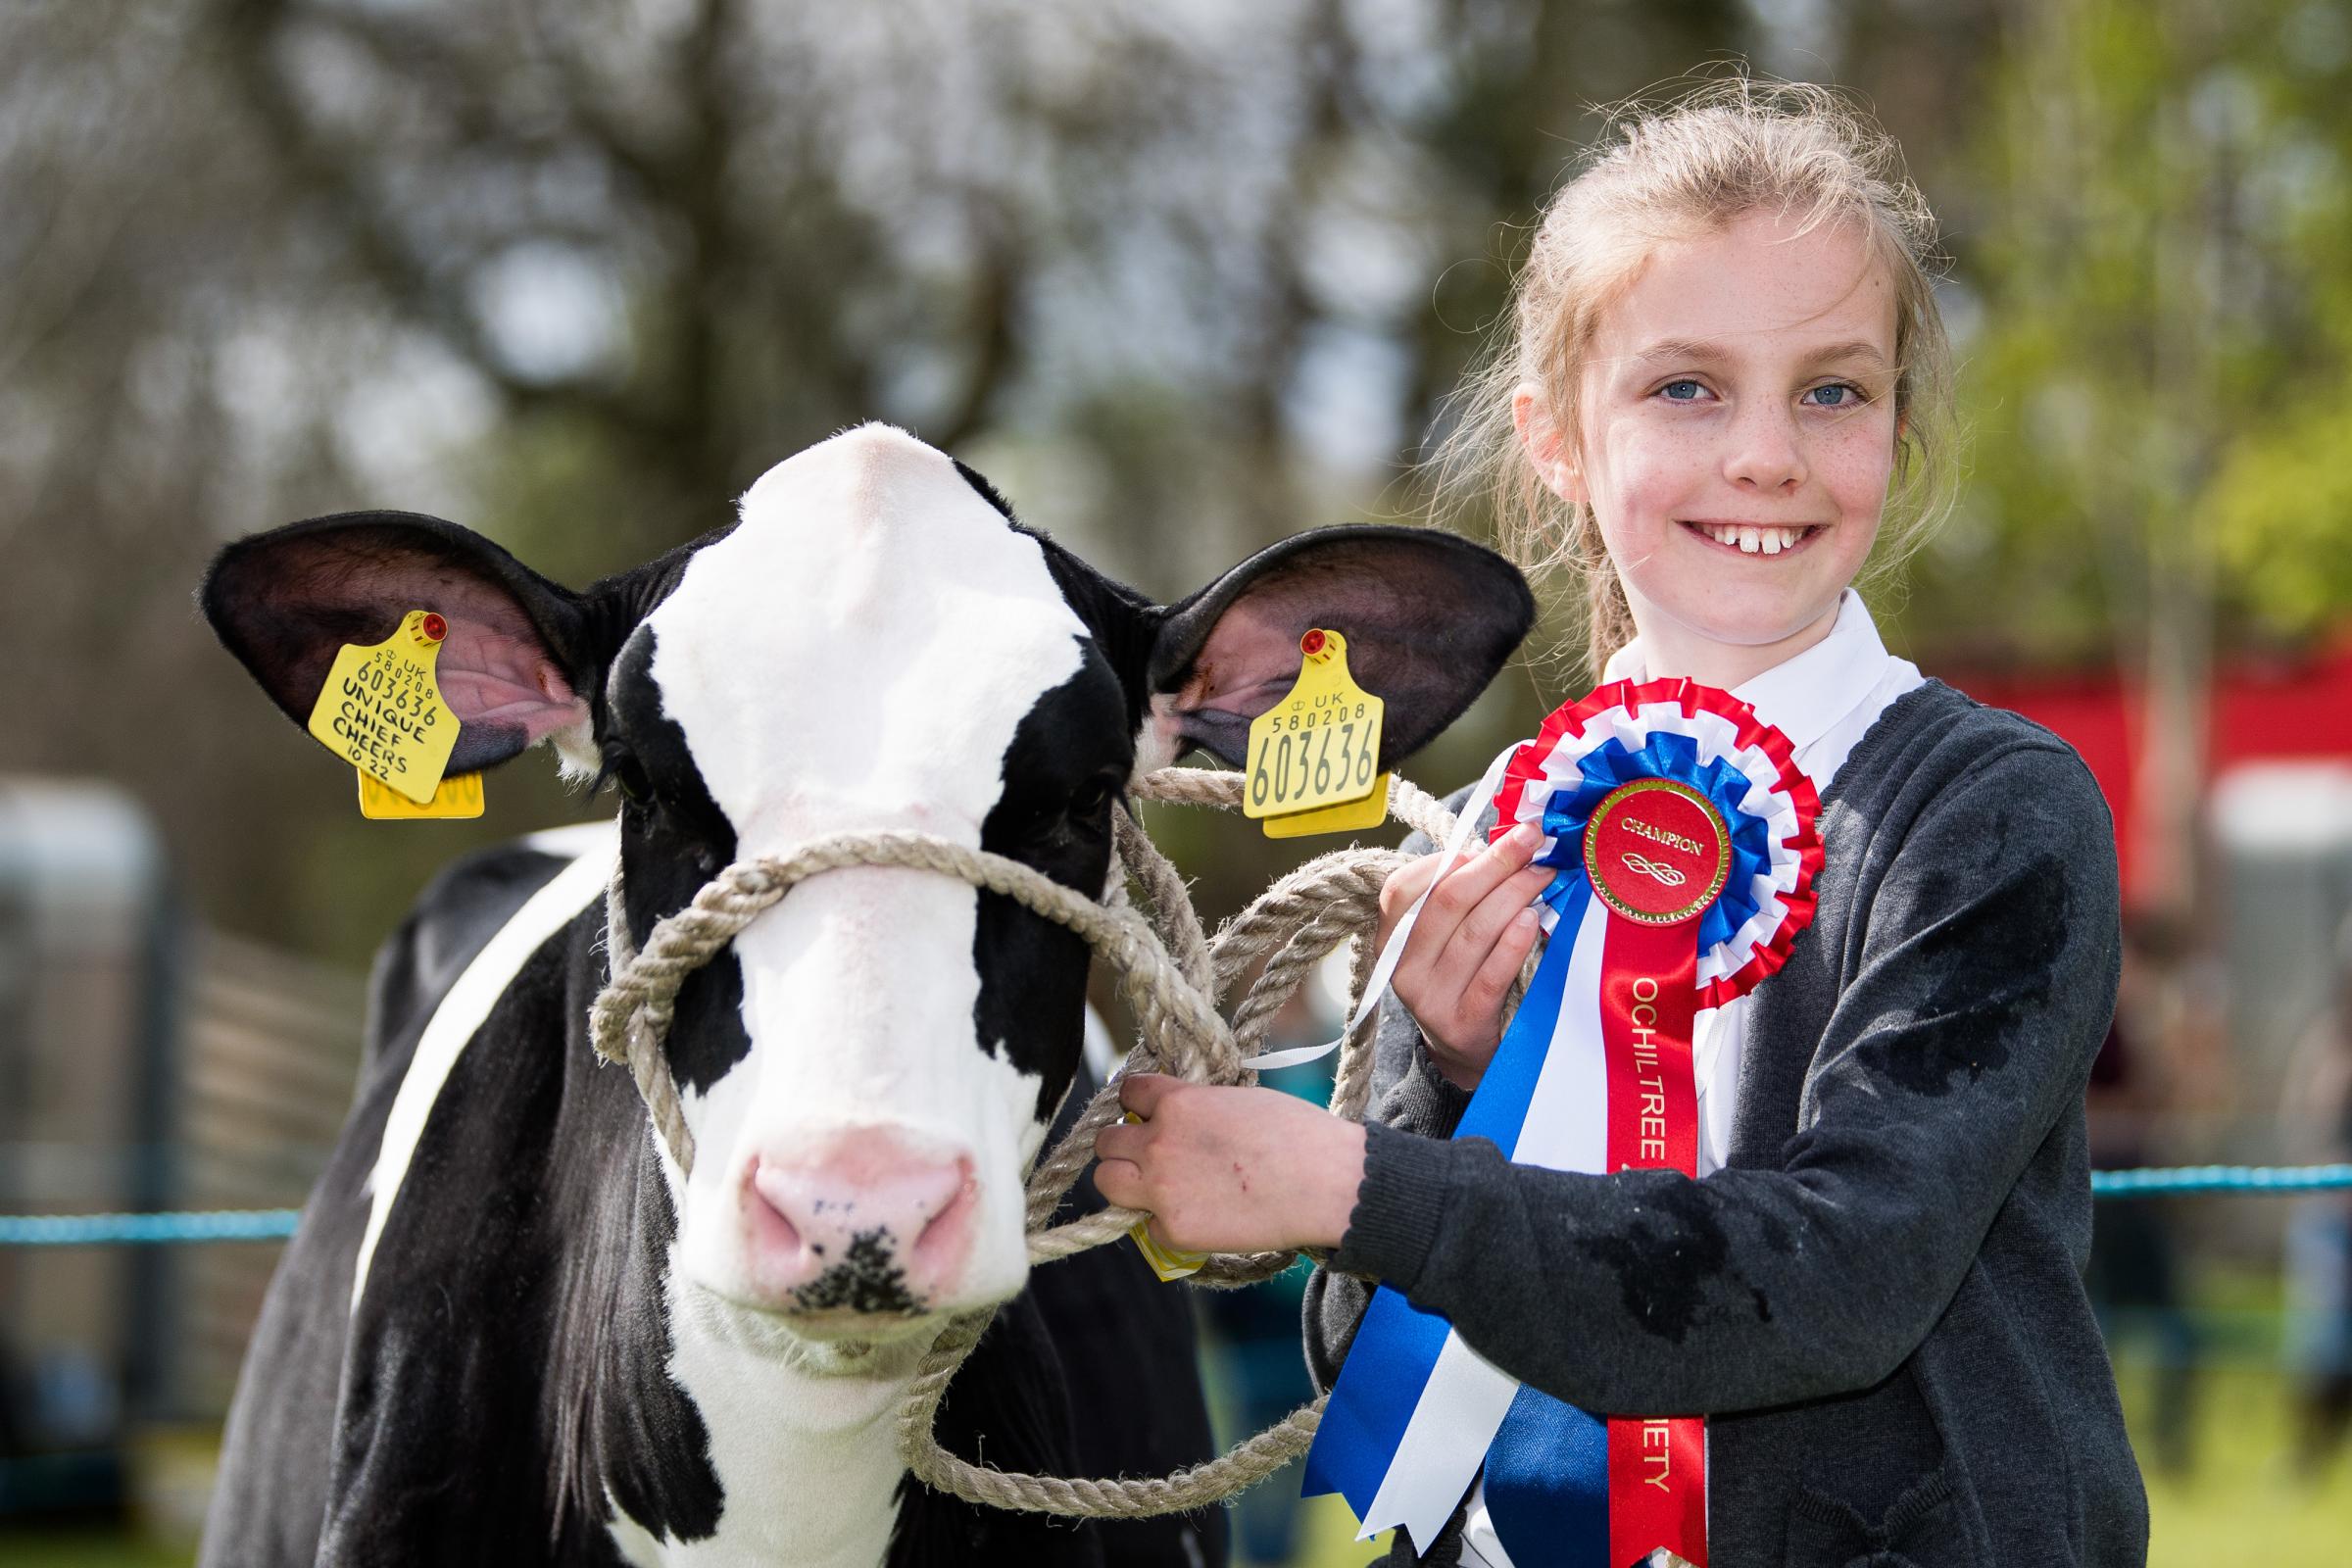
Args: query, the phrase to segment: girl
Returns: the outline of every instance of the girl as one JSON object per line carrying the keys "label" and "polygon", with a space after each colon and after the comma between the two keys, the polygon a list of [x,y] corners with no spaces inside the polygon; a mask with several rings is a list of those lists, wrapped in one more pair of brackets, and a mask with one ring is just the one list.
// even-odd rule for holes
{"label": "girl", "polygon": [[[1099,1187],[1179,1249],[1336,1248],[1307,1298],[1308,1360],[1321,1386],[1338,1376],[1374,1282],[1385,1282],[1513,1379],[1589,1412],[1704,1414],[1704,1554],[1720,1565],[2122,1565],[2145,1560],[2145,1499],[2081,1279],[2091,1224],[2082,1092],[2112,1008],[2118,962],[2118,898],[2109,813],[2080,760],[2051,734],[1931,680],[1886,651],[1852,583],[1892,511],[1916,526],[1948,461],[1948,355],[1926,269],[1933,221],[1889,142],[1822,89],[1731,82],[1663,112],[1633,116],[1552,203],[1515,288],[1515,334],[1483,386],[1488,472],[1526,534],[1586,574],[1606,679],[1683,677],[1730,691],[1786,735],[1821,798],[1817,912],[1779,973],[1696,1021],[1696,1169],[1582,1174],[1509,1162],[1486,1140],[1448,1138],[1503,1036],[1505,992],[1537,943],[1541,834],[1524,825],[1465,861],[1417,860],[1389,882],[1382,930],[1428,894],[1402,947],[1380,1035],[1382,1089],[1372,1125],[1351,1125],[1282,1094],[1134,1076],[1122,1096],[1141,1123],[1102,1134]],[[1508,1536],[1494,1451],[1435,1540],[1397,1531],[1391,1559],[1517,1566],[1606,1559],[1584,1542]]]}

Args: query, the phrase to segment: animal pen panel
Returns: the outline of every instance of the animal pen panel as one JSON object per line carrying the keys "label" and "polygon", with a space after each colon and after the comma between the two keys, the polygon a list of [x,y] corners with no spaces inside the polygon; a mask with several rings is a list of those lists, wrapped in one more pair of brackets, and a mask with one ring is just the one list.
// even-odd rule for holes
{"label": "animal pen panel", "polygon": [[[0,1211],[49,1213],[300,1204],[321,1165],[348,1102],[359,1056],[363,987],[356,976],[186,924],[171,896],[168,866],[145,816],[124,794],[96,784],[0,780]],[[201,1249],[0,1249],[0,1510],[110,1504],[122,1489],[122,1447],[134,1423],[220,1416],[279,1250],[267,1244]]]}

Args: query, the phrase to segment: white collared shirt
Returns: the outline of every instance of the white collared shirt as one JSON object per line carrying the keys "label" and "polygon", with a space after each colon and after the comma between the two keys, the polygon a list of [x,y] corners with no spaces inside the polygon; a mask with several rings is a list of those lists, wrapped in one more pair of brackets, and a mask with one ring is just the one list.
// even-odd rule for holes
{"label": "white collared shirt", "polygon": [[[1926,679],[1914,664],[1888,654],[1861,598],[1848,587],[1842,594],[1836,622],[1824,640],[1736,688],[1732,695],[1751,705],[1762,721],[1780,729],[1790,741],[1795,760],[1824,795],[1848,756],[1886,709]],[[1700,1127],[1695,1170],[1701,1178],[1722,1166],[1728,1157],[1750,998],[1742,997],[1697,1015],[1693,1027],[1693,1060]],[[1462,1558],[1465,1568],[1514,1568],[1495,1536],[1486,1509],[1482,1478],[1471,1491]],[[1606,662],[1602,683],[1650,677],[1639,637]]]}

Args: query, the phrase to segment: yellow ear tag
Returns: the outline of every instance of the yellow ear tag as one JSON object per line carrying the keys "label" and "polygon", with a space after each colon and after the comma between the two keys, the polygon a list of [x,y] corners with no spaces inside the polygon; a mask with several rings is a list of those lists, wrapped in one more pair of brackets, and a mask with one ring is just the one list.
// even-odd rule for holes
{"label": "yellow ear tag", "polygon": [[[1181,1279],[1198,1272],[1204,1265],[1208,1254],[1164,1248],[1150,1235],[1149,1219],[1137,1221],[1130,1229],[1130,1237],[1147,1262],[1161,1282],[1166,1283]],[[1132,1111],[1122,1115],[1122,1122],[1134,1125],[1141,1120]]]}
{"label": "yellow ear tag", "polygon": [[482,774],[477,771],[443,778],[429,803],[419,806],[390,789],[366,771],[357,774],[361,814],[366,818],[383,820],[455,819],[478,818],[485,813],[485,796]]}
{"label": "yellow ear tag", "polygon": [[439,692],[434,668],[448,625],[440,614],[420,610],[409,612],[389,638],[376,645],[345,645],[337,654],[306,727],[316,739],[389,790],[420,808],[431,807],[459,734],[460,722]]}
{"label": "yellow ear tag", "polygon": [[1388,774],[1376,771],[1385,704],[1355,683],[1348,668],[1346,638],[1336,630],[1310,629],[1300,639],[1302,663],[1298,679],[1287,696],[1251,722],[1246,766],[1245,816],[1260,820],[1269,839],[1376,827],[1386,817]]}

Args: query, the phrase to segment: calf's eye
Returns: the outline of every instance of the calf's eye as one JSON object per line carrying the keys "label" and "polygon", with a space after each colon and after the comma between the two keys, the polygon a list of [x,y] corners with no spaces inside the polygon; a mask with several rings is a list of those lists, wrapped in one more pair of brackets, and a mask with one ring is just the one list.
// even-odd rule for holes
{"label": "calf's eye", "polygon": [[607,755],[604,768],[605,776],[612,780],[628,802],[642,806],[650,803],[653,795],[651,781],[642,764],[630,754],[616,751]]}
{"label": "calf's eye", "polygon": [[1070,798],[1067,808],[1068,814],[1075,818],[1090,819],[1099,815],[1110,803],[1118,791],[1123,780],[1115,775],[1102,774],[1081,785]]}

